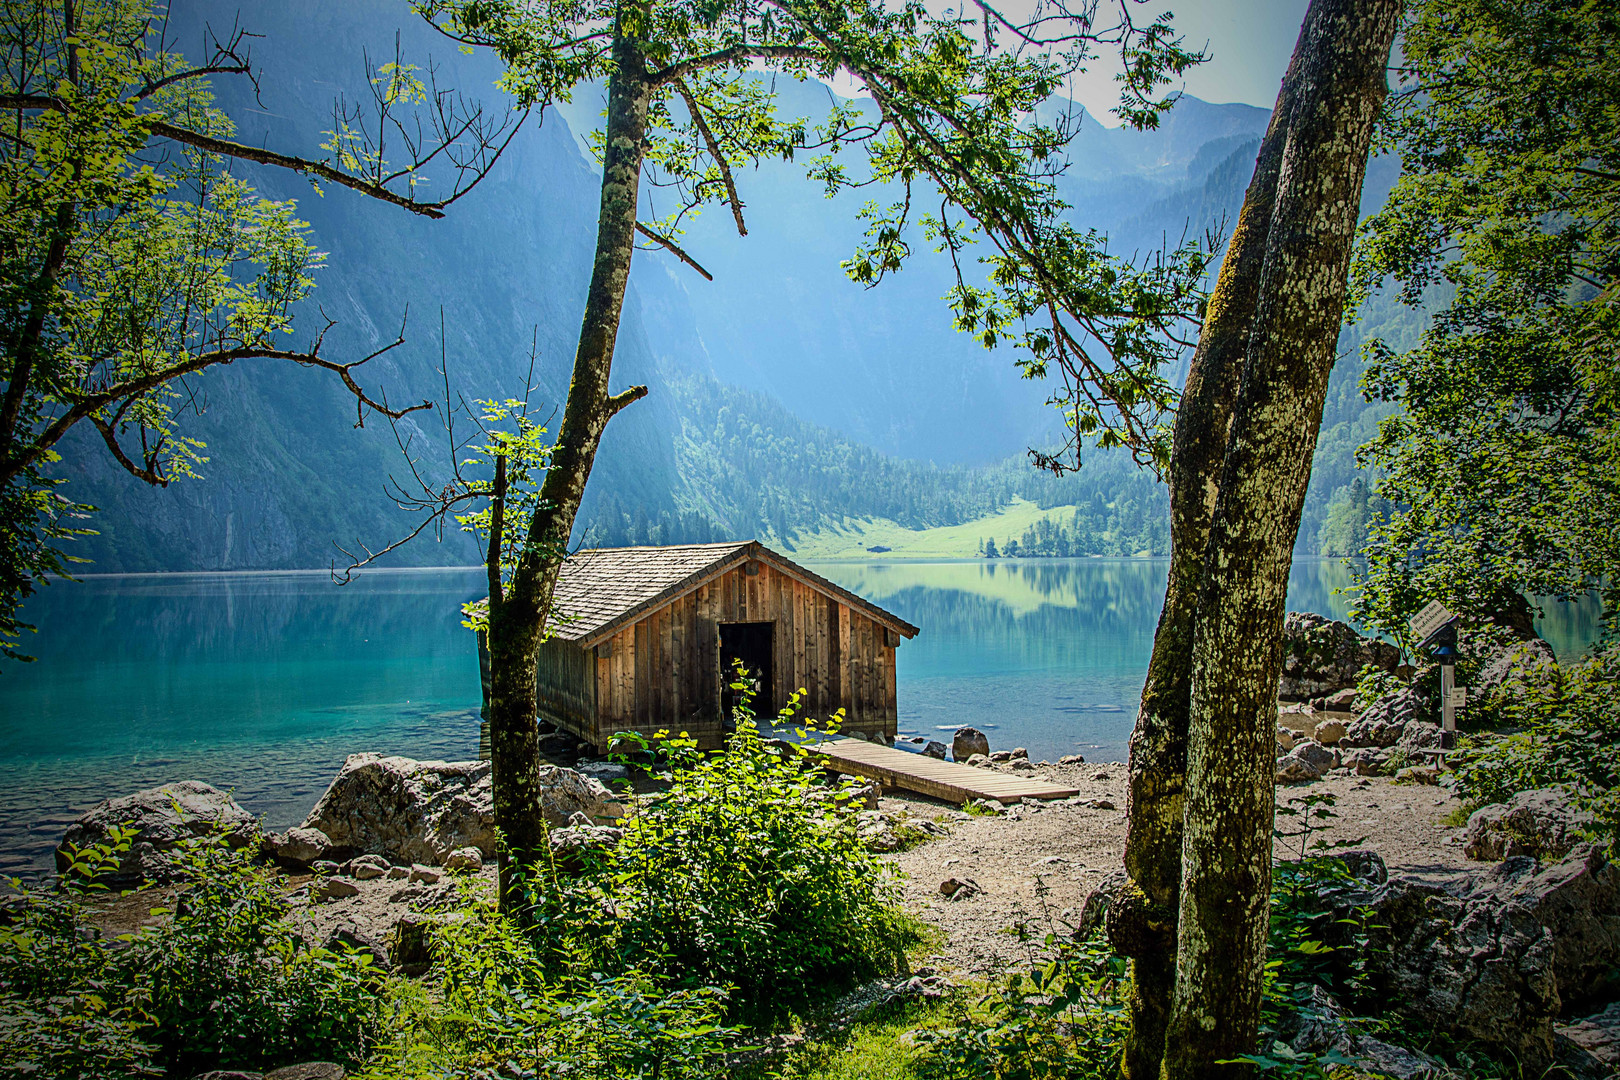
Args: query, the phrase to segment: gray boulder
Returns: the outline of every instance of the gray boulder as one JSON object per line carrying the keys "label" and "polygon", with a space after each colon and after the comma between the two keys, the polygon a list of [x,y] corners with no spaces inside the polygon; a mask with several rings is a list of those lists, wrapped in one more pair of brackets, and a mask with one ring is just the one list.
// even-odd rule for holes
{"label": "gray boulder", "polygon": [[1582,845],[1560,863],[1540,867],[1533,858],[1513,857],[1446,887],[1400,876],[1375,889],[1341,894],[1336,902],[1350,911],[1361,904],[1371,909],[1372,947],[1364,954],[1378,999],[1396,1002],[1434,1029],[1468,1037],[1509,1052],[1530,1072],[1551,1066],[1559,1050],[1554,1028],[1557,1017],[1602,1003],[1588,999],[1599,990],[1605,974],[1620,963],[1620,869],[1592,845]]}
{"label": "gray boulder", "polygon": [[1440,724],[1415,719],[1407,723],[1396,744],[1398,748],[1410,751],[1423,749],[1440,748],[1442,729]]}
{"label": "gray boulder", "polygon": [[280,1068],[264,1074],[264,1080],[346,1080],[346,1071],[338,1064],[327,1062],[309,1062]]}
{"label": "gray boulder", "polygon": [[357,880],[373,880],[387,875],[392,866],[383,856],[372,854],[357,857],[349,862],[346,867],[346,872]]}
{"label": "gray boulder", "polygon": [[130,888],[146,880],[159,885],[177,880],[180,873],[175,851],[186,841],[219,834],[235,849],[258,843],[262,835],[259,821],[236,803],[228,793],[201,782],[188,780],[169,784],[103,802],[77,820],[67,830],[55,856],[58,872],[67,871],[72,851],[108,841],[114,828],[135,829],[129,848],[100,880],[110,888]]}
{"label": "gray boulder", "polygon": [[1313,736],[1316,742],[1326,746],[1336,745],[1341,742],[1348,730],[1348,725],[1338,720],[1324,720],[1316,725]]}
{"label": "gray boulder", "polygon": [[853,805],[857,805],[865,809],[877,809],[883,790],[880,781],[856,777],[850,777],[849,780],[855,782],[848,790],[849,802]]}
{"label": "gray boulder", "polygon": [[1363,666],[1369,664],[1392,673],[1399,662],[1399,651],[1392,645],[1363,637],[1346,624],[1311,613],[1289,612],[1285,618],[1283,637],[1283,664],[1278,696],[1291,700],[1306,700],[1354,687]]}
{"label": "gray boulder", "polygon": [[1377,699],[1350,725],[1340,740],[1340,745],[1346,747],[1391,747],[1400,744],[1409,724],[1424,723],[1434,726],[1429,718],[1429,704],[1427,699],[1415,689],[1410,688]]}
{"label": "gray boulder", "polygon": [[1324,703],[1326,711],[1347,712],[1354,712],[1358,697],[1356,690],[1352,687],[1338,691],[1326,696]]}
{"label": "gray boulder", "polygon": [[449,854],[444,863],[445,869],[451,871],[476,871],[482,869],[484,862],[483,854],[477,847],[470,846],[457,849]]}
{"label": "gray boulder", "polygon": [[1516,794],[1506,802],[1482,807],[1469,818],[1464,849],[1469,858],[1491,861],[1522,855],[1554,860],[1563,858],[1580,842],[1582,829],[1591,824],[1592,815],[1575,807],[1565,791],[1558,789],[1536,789]]}
{"label": "gray boulder", "polygon": [[576,765],[575,770],[584,775],[608,784],[630,779],[629,769],[624,764],[608,761],[595,761]]}
{"label": "gray boulder", "polygon": [[[474,847],[487,859],[495,855],[494,816],[489,762],[447,763],[365,753],[351,755],[303,825],[323,832],[335,846],[361,853],[380,854],[399,862],[441,865],[457,848]],[[564,826],[572,813],[583,812],[593,819],[614,820],[622,815],[622,808],[603,784],[574,770],[546,764],[540,766],[541,808],[549,825]]]}
{"label": "gray boulder", "polygon": [[1117,900],[1126,893],[1130,886],[1129,876],[1125,870],[1115,870],[1102,880],[1086,897],[1074,933],[1075,940],[1086,940],[1099,927],[1104,925],[1109,911]]}
{"label": "gray boulder", "polygon": [[1357,776],[1371,776],[1381,773],[1388,758],[1388,752],[1382,749],[1368,748],[1362,748],[1349,751],[1343,755],[1341,763]]}
{"label": "gray boulder", "polygon": [[982,731],[972,727],[962,727],[957,730],[954,736],[951,749],[951,759],[958,762],[965,762],[975,754],[989,755],[990,749],[988,738]]}
{"label": "gray boulder", "polygon": [[1278,759],[1276,767],[1276,779],[1280,782],[1303,782],[1318,780],[1339,763],[1339,755],[1311,739],[1297,741],[1292,749]]}
{"label": "gray boulder", "polygon": [[264,842],[266,850],[278,861],[304,867],[326,858],[333,845],[329,837],[318,829],[298,827],[266,837]]}
{"label": "gray boulder", "polygon": [[1285,1014],[1279,1033],[1294,1052],[1304,1054],[1322,1054],[1332,1051],[1356,1060],[1362,1071],[1401,1080],[1446,1075],[1445,1067],[1435,1058],[1376,1039],[1361,1032],[1344,1017],[1342,1008],[1334,997],[1320,986],[1311,985],[1307,1000],[1295,1011]]}
{"label": "gray boulder", "polygon": [[931,740],[924,747],[921,753],[926,756],[941,760],[945,760],[947,753],[947,748],[943,743]]}
{"label": "gray boulder", "polygon": [[1309,762],[1325,773],[1339,764],[1339,754],[1315,740],[1300,740],[1290,752],[1301,759]]}
{"label": "gray boulder", "polygon": [[623,839],[623,830],[615,827],[593,825],[579,814],[569,826],[551,831],[549,841],[553,863],[560,872],[576,873],[583,869],[589,861],[609,851]]}
{"label": "gray boulder", "polygon": [[1551,665],[1556,663],[1555,655],[1548,643],[1538,637],[1523,641],[1514,642],[1499,649],[1487,659],[1477,679],[1476,688],[1482,693],[1536,679]]}
{"label": "gray boulder", "polygon": [[347,950],[371,956],[374,966],[385,972],[391,970],[390,954],[386,945],[374,937],[364,928],[354,922],[347,922],[330,931],[322,946],[330,951],[339,952]]}
{"label": "gray boulder", "polygon": [[352,881],[342,877],[317,878],[309,887],[309,894],[313,900],[333,900],[350,898],[359,895],[359,888]]}
{"label": "gray boulder", "polygon": [[1609,1005],[1606,1009],[1557,1028],[1557,1033],[1594,1058],[1598,1064],[1611,1070],[1610,1075],[1620,1075],[1620,1000]]}

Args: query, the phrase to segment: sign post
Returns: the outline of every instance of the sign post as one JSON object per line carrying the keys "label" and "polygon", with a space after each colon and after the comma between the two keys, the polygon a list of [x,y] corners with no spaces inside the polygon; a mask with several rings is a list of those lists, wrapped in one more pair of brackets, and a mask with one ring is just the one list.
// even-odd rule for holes
{"label": "sign post", "polygon": [[1453,749],[1456,736],[1456,710],[1463,703],[1465,690],[1455,685],[1455,663],[1457,655],[1457,617],[1438,601],[1431,601],[1409,621],[1410,630],[1420,639],[1418,649],[1432,648],[1432,656],[1440,665],[1442,727],[1441,734],[1441,750]]}

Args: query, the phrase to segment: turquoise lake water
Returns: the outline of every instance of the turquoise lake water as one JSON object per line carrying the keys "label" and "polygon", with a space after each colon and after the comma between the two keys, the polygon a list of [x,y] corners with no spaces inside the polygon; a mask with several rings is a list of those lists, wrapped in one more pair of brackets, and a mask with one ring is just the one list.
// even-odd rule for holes
{"label": "turquoise lake water", "polygon": [[[459,604],[483,594],[482,570],[375,571],[340,589],[324,573],[110,576],[52,584],[30,602],[25,615],[41,628],[26,644],[38,662],[0,668],[0,872],[46,867],[65,826],[99,800],[178,779],[199,779],[233,791],[240,802],[278,829],[302,820],[348,753],[369,751],[462,761],[477,755],[479,683],[474,639],[459,623]],[[900,732],[933,737],[966,723],[982,727],[996,747],[1025,746],[1037,760],[1077,751],[1096,761],[1123,760],[1163,594],[1165,561],[1081,559],[942,563],[829,563],[816,570],[923,628],[898,650]],[[1343,617],[1349,572],[1338,560],[1296,563],[1290,584],[1290,607]],[[1590,630],[1578,621],[1547,628],[1560,652]]]}

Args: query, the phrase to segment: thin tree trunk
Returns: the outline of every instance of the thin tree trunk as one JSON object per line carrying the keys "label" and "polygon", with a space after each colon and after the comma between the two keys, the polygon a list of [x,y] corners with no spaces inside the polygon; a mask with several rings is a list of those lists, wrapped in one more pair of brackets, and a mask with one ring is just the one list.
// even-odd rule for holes
{"label": "thin tree trunk", "polygon": [[1297,55],[1297,88],[1272,214],[1257,307],[1222,468],[1194,627],[1176,978],[1163,1070],[1166,1080],[1234,1074],[1216,1063],[1253,1051],[1258,1029],[1268,924],[1273,812],[1276,701],[1287,578],[1342,318],[1349,261],[1374,120],[1387,90],[1386,63],[1400,17],[1401,0],[1314,0]]}
{"label": "thin tree trunk", "polygon": [[1181,877],[1182,824],[1194,619],[1224,451],[1257,302],[1274,197],[1284,149],[1299,46],[1285,77],[1207,311],[1177,414],[1169,479],[1172,552],[1165,598],[1130,751],[1127,833],[1124,860],[1131,884],[1108,913],[1109,934],[1116,952],[1132,958],[1127,1005],[1131,1024],[1121,1066],[1131,1080],[1158,1080],[1175,975],[1177,903]]}
{"label": "thin tree trunk", "polygon": [[489,719],[494,811],[504,841],[499,860],[501,910],[520,914],[524,906],[520,867],[537,857],[547,844],[547,827],[539,807],[535,674],[536,653],[543,640],[556,580],[603,432],[612,415],[647,392],[641,385],[611,396],[608,389],[613,354],[635,242],[639,186],[652,90],[640,44],[620,23],[612,46],[616,70],[609,80],[605,154],[596,256],[563,420],[523,551],[503,599],[491,603],[488,631],[491,672]]}

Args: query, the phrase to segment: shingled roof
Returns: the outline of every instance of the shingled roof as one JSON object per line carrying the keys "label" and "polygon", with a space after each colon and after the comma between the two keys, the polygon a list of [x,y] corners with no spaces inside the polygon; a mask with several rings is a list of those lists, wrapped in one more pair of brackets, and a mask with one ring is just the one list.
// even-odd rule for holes
{"label": "shingled roof", "polygon": [[751,559],[758,559],[860,610],[882,624],[910,639],[919,629],[853,593],[801,567],[757,541],[723,543],[583,550],[568,557],[561,566],[553,600],[553,636],[589,647],[607,639],[624,626]]}

